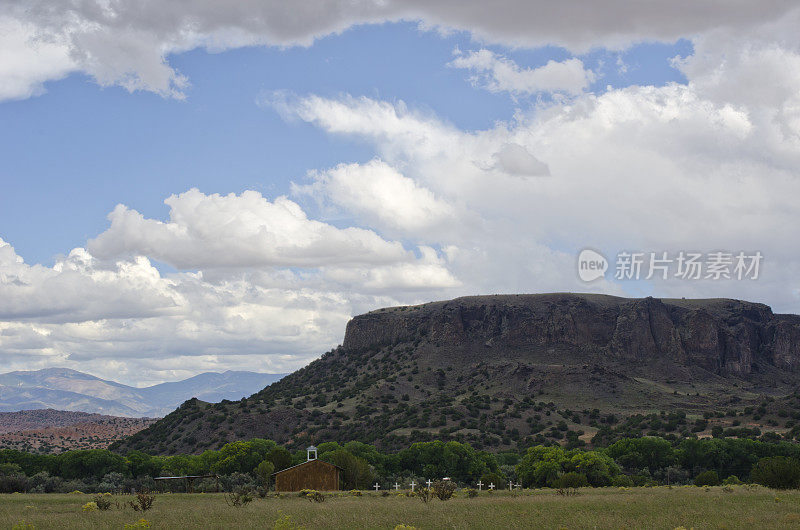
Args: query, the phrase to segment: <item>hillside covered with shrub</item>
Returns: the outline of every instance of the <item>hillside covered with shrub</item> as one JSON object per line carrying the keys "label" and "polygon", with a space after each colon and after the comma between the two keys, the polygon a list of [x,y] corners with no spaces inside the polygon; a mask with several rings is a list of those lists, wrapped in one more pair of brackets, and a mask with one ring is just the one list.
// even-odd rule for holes
{"label": "hillside covered with shrub", "polygon": [[377,310],[351,319],[341,346],[246,399],[211,404],[192,399],[155,424],[113,446],[116,451],[145,450],[161,454],[199,453],[239,439],[268,438],[295,449],[327,441],[357,441],[395,450],[417,441],[441,440],[468,443],[477,448],[502,452],[555,441],[570,448],[644,434],[681,438],[695,435],[773,439],[797,439],[800,395],[794,394],[800,379],[800,316],[775,314],[765,305],[729,299],[689,300],[628,299],[602,295],[551,294],[484,296]]}

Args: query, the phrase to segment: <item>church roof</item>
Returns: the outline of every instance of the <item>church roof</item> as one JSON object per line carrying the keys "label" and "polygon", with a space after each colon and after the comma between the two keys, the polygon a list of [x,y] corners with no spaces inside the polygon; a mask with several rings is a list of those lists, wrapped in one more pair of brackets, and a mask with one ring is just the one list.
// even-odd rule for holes
{"label": "church roof", "polygon": [[272,475],[276,475],[283,472],[303,466],[310,464],[319,462],[325,465],[334,467],[339,470],[343,472],[343,469],[333,464],[326,462],[322,460],[315,459],[313,460],[309,460],[305,462],[292,466],[288,467],[276,472],[272,473]]}

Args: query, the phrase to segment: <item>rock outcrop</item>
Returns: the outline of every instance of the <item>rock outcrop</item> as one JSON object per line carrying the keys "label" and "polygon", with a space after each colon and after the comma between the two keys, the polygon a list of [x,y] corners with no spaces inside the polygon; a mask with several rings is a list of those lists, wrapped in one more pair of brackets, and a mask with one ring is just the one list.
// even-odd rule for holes
{"label": "rock outcrop", "polygon": [[644,298],[632,299],[601,295],[561,294],[503,295],[467,297],[415,306],[383,309],[355,317],[348,323],[343,344],[344,351],[360,351],[409,342],[430,344],[452,356],[470,360],[498,351],[507,359],[552,355],[555,363],[560,355],[580,355],[590,361],[610,360],[640,364],[656,362],[699,367],[716,374],[745,376],[764,366],[792,372],[800,371],[800,315],[775,315],[767,305],[729,299],[685,300]]}

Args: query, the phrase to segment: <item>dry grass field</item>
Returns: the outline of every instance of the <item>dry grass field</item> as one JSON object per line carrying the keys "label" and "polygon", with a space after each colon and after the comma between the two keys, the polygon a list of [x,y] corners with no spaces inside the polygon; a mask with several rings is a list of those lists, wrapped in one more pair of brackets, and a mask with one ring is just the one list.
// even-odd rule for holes
{"label": "dry grass field", "polygon": [[[82,506],[93,499],[92,495],[74,494],[0,495],[0,529],[10,529],[24,521],[38,529],[120,529],[143,518],[155,529],[214,528],[224,529],[279,528],[393,529],[402,524],[422,529],[451,528],[534,528],[571,529],[588,528],[731,529],[800,528],[800,491],[779,492],[761,487],[740,486],[726,489],[720,488],[679,487],[582,489],[576,496],[562,496],[551,490],[533,490],[517,494],[484,492],[474,499],[460,495],[448,501],[432,500],[428,503],[393,493],[386,498],[367,491],[361,496],[328,494],[322,503],[311,502],[294,494],[287,494],[281,498],[256,499],[249,505],[237,508],[228,505],[223,494],[161,494],[157,496],[152,509],[142,514],[127,508],[112,507],[106,511],[83,511]],[[131,496],[116,496],[122,506]]]}

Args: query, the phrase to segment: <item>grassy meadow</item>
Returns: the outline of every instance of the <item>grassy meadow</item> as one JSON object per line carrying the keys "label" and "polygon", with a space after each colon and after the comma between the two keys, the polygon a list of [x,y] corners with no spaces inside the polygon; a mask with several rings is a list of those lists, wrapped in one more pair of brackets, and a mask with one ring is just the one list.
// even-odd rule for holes
{"label": "grassy meadow", "polygon": [[[127,508],[112,507],[106,511],[83,511],[82,506],[93,499],[94,495],[74,494],[18,494],[0,495],[0,530],[10,529],[24,521],[38,529],[120,529],[143,518],[155,529],[212,528],[308,529],[325,528],[348,529],[377,528],[392,529],[402,524],[422,529],[447,528],[548,528],[558,529],[599,528],[727,529],[800,528],[800,491],[780,492],[761,487],[736,486],[732,487],[700,487],[606,488],[582,489],[574,496],[559,495],[555,490],[534,490],[513,494],[507,492],[481,493],[478,497],[468,498],[459,492],[453,499],[444,502],[434,499],[426,504],[420,500],[392,493],[386,498],[367,491],[360,498],[349,494],[327,494],[324,503],[311,502],[294,494],[286,494],[281,498],[256,499],[250,505],[234,508],[226,503],[224,494],[158,494],[151,510],[142,514]],[[121,506],[133,497],[115,496]]]}

